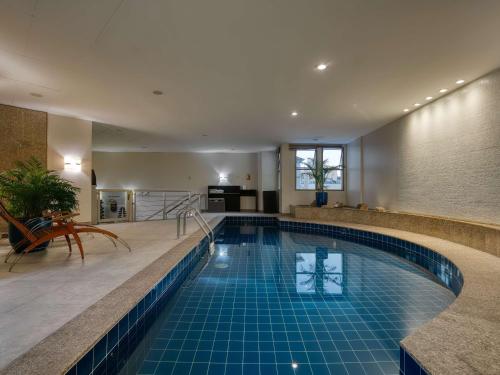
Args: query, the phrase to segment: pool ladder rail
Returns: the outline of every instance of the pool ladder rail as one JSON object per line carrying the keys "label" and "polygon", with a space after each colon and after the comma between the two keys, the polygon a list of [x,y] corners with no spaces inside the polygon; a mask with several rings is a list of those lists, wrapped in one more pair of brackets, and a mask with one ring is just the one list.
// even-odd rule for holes
{"label": "pool ladder rail", "polygon": [[181,219],[182,221],[182,235],[186,235],[187,219],[189,217],[193,217],[203,231],[209,239],[209,254],[212,255],[215,250],[215,242],[214,233],[211,227],[198,209],[189,204],[179,210],[176,215],[177,225],[177,239],[180,239],[181,235]]}

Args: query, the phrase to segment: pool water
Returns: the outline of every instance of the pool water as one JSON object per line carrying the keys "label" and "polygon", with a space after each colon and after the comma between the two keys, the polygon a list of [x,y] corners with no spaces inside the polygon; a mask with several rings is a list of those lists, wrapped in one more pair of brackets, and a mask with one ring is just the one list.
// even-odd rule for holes
{"label": "pool water", "polygon": [[190,277],[172,298],[120,371],[121,374],[212,374],[221,375],[244,374],[258,375],[277,374],[399,374],[399,341],[447,307],[456,297],[451,291],[437,283],[434,276],[399,257],[362,245],[325,236],[283,231],[274,226],[226,225],[217,236],[215,254],[205,263],[203,259]]}

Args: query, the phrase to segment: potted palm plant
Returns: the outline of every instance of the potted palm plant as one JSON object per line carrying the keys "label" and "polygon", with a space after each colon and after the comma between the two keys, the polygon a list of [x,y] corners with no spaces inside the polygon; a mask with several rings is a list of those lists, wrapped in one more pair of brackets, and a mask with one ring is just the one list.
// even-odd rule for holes
{"label": "potted palm plant", "polygon": [[336,166],[328,166],[328,160],[318,160],[318,162],[311,158],[308,162],[304,162],[304,164],[308,170],[309,175],[315,180],[316,188],[316,206],[321,207],[328,203],[328,192],[324,191],[325,182],[329,174],[334,171],[343,169],[342,165]]}
{"label": "potted palm plant", "polygon": [[[11,214],[18,220],[22,222],[29,228],[40,228],[52,225],[51,220],[43,217],[44,211],[72,211],[78,207],[77,195],[79,188],[73,186],[71,182],[62,178],[53,171],[47,169],[35,157],[25,161],[17,161],[14,168],[0,173],[0,198],[4,203]],[[14,226],[9,224],[9,241],[13,247],[25,237]],[[48,242],[34,249],[37,251],[46,249]],[[18,246],[15,251],[20,252],[25,248]]]}

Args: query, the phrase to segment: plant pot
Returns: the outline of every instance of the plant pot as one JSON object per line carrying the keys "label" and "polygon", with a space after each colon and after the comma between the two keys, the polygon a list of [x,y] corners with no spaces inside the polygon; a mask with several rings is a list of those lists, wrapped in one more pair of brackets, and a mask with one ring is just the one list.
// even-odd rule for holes
{"label": "plant pot", "polygon": [[326,192],[316,192],[316,203],[317,207],[322,207],[322,206],[327,204],[328,202],[328,193]]}
{"label": "plant pot", "polygon": [[[36,218],[29,221],[27,220],[18,219],[18,221],[22,223],[30,229],[34,228],[35,226],[39,229],[44,228],[50,228],[52,225],[52,221],[47,219],[41,218]],[[23,234],[13,225],[10,222],[8,228],[9,242],[13,247],[25,238]],[[50,241],[43,243],[29,252],[34,252],[44,250],[48,247]],[[16,248],[16,253],[20,253],[29,246],[29,241],[24,245],[20,246]]]}

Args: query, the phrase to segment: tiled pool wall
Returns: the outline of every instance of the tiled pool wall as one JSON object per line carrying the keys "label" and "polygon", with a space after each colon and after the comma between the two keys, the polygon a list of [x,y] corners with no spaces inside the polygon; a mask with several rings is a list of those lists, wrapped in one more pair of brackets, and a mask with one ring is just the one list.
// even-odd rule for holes
{"label": "tiled pool wall", "polygon": [[[116,373],[123,365],[131,353],[154,322],[171,295],[174,294],[209,248],[209,239],[205,236],[175,267],[161,278],[148,292],[113,328],[108,331],[93,348],[82,357],[67,373],[71,375],[99,375]],[[362,244],[386,251],[406,259],[426,269],[435,275],[440,282],[458,295],[463,285],[463,278],[458,268],[445,257],[428,248],[400,239],[372,232],[326,224],[305,223],[293,221],[281,220],[275,217],[251,216],[226,216],[214,229],[215,235],[219,232],[224,224],[249,225],[278,225],[280,230],[324,235],[334,238],[346,240]],[[406,375],[427,374],[413,358],[404,349],[400,347],[400,373]]]}
{"label": "tiled pool wall", "polygon": [[[183,259],[159,280],[134,307],[99,340],[96,345],[87,352],[66,374],[71,375],[101,375],[117,373],[127,360],[156,319],[164,306],[185,280],[209,248],[209,240],[206,235]],[[214,229],[215,236],[222,228],[224,222],[223,219]]]}
{"label": "tiled pool wall", "polygon": [[429,375],[412,356],[401,347],[400,348],[400,375]]}

